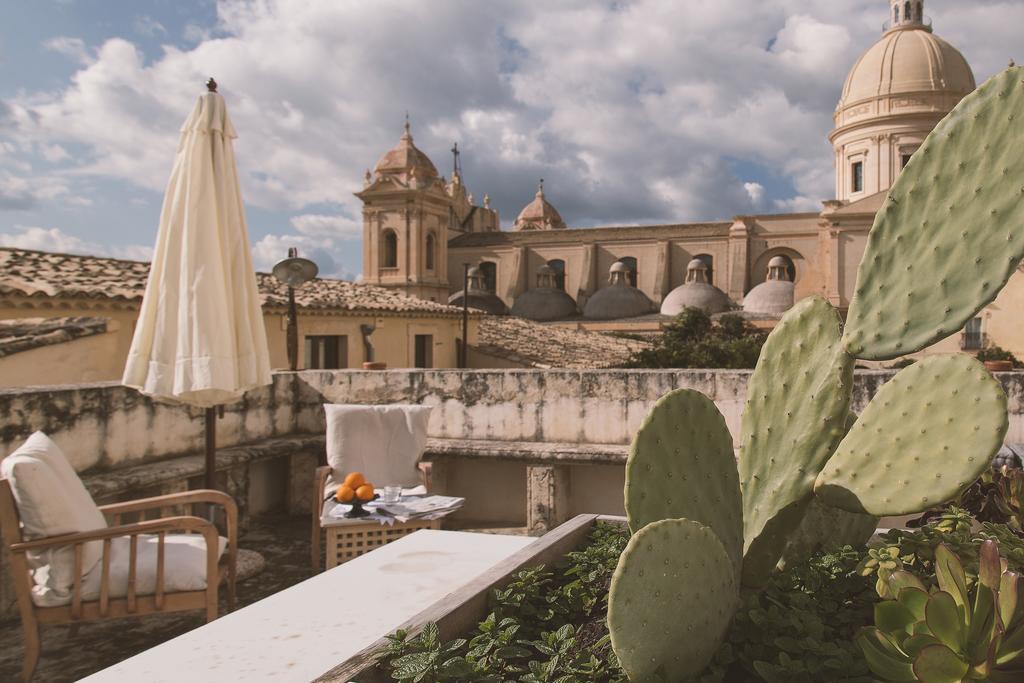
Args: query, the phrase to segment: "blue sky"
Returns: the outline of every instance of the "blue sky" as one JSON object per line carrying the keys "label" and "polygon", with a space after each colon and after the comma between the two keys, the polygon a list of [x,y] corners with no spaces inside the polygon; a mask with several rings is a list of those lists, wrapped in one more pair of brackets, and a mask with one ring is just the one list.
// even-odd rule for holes
{"label": "blue sky", "polygon": [[[886,0],[642,0],[601,3],[585,0],[540,3],[464,0],[353,2],[330,0],[195,1],[147,0],[0,0],[0,244],[145,259],[155,238],[164,184],[171,167],[178,131],[208,75],[217,77],[239,134],[236,145],[256,263],[265,269],[294,245],[320,263],[325,274],[354,278],[361,263],[359,201],[362,172],[397,141],[406,109],[410,112],[416,143],[448,175],[452,140],[461,142],[465,180],[478,199],[488,193],[507,227],[544,176],[547,194],[571,226],[674,222],[726,218],[739,213],[814,209],[831,194],[831,152],[825,138],[843,79],[855,59],[877,39],[888,9]],[[1024,61],[1024,0],[926,0],[938,34],[964,51],[980,83],[1014,57]]]}

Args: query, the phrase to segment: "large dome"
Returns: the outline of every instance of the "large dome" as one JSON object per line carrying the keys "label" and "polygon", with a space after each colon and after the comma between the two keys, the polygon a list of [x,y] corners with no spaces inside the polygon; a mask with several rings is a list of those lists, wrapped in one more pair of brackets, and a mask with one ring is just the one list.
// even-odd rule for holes
{"label": "large dome", "polygon": [[687,267],[686,283],[672,290],[663,300],[660,311],[664,315],[676,316],[686,308],[697,308],[709,314],[714,314],[726,311],[730,308],[730,302],[728,296],[720,289],[707,282],[707,266],[701,259],[692,259]]}
{"label": "large dome", "polygon": [[543,180],[541,180],[534,200],[524,207],[514,222],[512,230],[519,231],[566,229],[566,225],[559,213],[551,203],[546,200],[543,187]]}
{"label": "large dome", "polygon": [[623,319],[644,315],[654,311],[654,304],[643,292],[629,284],[627,278],[630,269],[621,262],[615,262],[610,269],[610,286],[600,289],[590,297],[584,306],[582,313],[585,318],[599,320]]}
{"label": "large dome", "polygon": [[898,94],[929,93],[945,93],[963,96],[973,91],[976,86],[973,72],[963,55],[952,45],[932,33],[930,28],[922,24],[895,25],[857,61],[847,77],[839,104],[840,109],[873,98]]}
{"label": "large dome", "polygon": [[511,315],[518,317],[525,318],[536,321],[548,321],[562,319],[575,315],[578,311],[575,301],[565,292],[555,285],[555,272],[550,266],[544,265],[537,270],[537,287],[524,292],[515,300],[511,309]]}

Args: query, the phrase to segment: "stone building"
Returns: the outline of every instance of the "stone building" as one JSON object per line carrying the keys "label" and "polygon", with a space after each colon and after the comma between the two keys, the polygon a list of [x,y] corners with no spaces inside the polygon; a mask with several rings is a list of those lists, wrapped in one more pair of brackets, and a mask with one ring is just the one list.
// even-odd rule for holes
{"label": "stone building", "polygon": [[[553,292],[537,293],[552,281],[576,306],[561,302],[562,323],[588,329],[654,331],[681,307],[671,292],[697,294],[685,288],[691,263],[698,259],[705,265],[700,281],[725,293],[725,303],[710,289],[687,300],[710,302],[713,309],[741,309],[770,326],[778,317],[779,292],[789,288],[794,302],[814,293],[823,296],[845,313],[850,303],[867,234],[889,187],[931,130],[976,84],[971,68],[957,49],[934,34],[923,1],[888,0],[889,19],[879,40],[856,61],[841,89],[829,138],[835,154],[835,197],[824,201],[821,212],[740,216],[728,221],[681,224],[591,228],[567,227],[556,208],[557,188],[547,193],[542,185],[508,230],[500,230],[497,215],[487,207],[467,207],[458,173],[449,184],[436,178],[434,167],[419,150],[392,164],[393,149],[378,163],[371,188],[357,194],[366,202],[364,252],[368,281],[441,301],[461,285],[462,263],[473,263],[484,275],[487,288],[515,312],[538,310],[550,321],[551,305],[539,306],[533,299],[554,301]],[[970,323],[960,339],[946,340],[943,351],[960,344],[969,349],[992,341],[1024,357],[1024,282],[1018,273],[995,302]],[[663,316],[648,314],[599,323],[581,316],[591,298],[612,285],[606,276],[616,262],[627,267],[626,280],[660,308]],[[437,250],[438,269],[426,279],[421,254]],[[399,178],[413,168],[430,183],[413,189]],[[771,312],[751,312],[765,306],[764,292],[775,291]],[[429,238],[447,225],[448,241],[442,246]],[[377,192],[403,197],[402,203],[383,203]],[[480,217],[471,221],[444,220],[445,215]],[[757,289],[774,272],[768,287]],[[381,263],[400,263],[388,271]],[[427,279],[437,291],[426,289]],[[755,302],[746,300],[756,290]]]}

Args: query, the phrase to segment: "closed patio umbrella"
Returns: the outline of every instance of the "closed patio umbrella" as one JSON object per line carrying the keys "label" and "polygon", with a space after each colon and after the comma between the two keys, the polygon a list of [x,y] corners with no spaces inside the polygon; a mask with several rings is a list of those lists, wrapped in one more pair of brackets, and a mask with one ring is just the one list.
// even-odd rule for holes
{"label": "closed patio umbrella", "polygon": [[146,288],[122,383],[148,395],[206,408],[206,487],[214,488],[215,407],[236,400],[247,390],[271,383],[267,341],[250,248],[232,141],[236,134],[212,77],[181,130],[180,140],[162,208],[159,230]]}

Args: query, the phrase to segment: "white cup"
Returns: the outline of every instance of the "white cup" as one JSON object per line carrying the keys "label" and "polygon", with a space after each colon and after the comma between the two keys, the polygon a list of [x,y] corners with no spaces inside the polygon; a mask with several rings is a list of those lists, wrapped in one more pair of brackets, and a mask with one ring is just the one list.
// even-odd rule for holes
{"label": "white cup", "polygon": [[381,502],[385,504],[393,504],[400,501],[402,489],[400,486],[385,486],[382,490]]}

